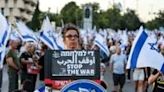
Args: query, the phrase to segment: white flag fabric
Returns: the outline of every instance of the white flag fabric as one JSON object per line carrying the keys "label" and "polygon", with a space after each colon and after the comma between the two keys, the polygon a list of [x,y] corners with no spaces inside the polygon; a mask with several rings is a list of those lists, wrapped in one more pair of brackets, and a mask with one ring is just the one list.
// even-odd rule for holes
{"label": "white flag fabric", "polygon": [[151,67],[157,69],[162,72],[164,73],[164,58],[157,47],[157,40],[148,36],[148,34],[142,29],[140,29],[137,36],[136,37],[133,43],[130,53],[126,69],[132,68],[131,69],[146,67]]}
{"label": "white flag fabric", "polygon": [[6,50],[6,47],[2,44],[0,44],[0,69],[4,68],[3,67],[3,64],[5,56],[6,52],[5,54]]}
{"label": "white flag fabric", "polygon": [[8,25],[6,18],[0,13],[0,33],[1,31],[0,36],[0,68],[4,67],[3,66],[3,64],[5,56],[7,42],[8,42],[11,30],[11,25]]}
{"label": "white flag fabric", "polygon": [[5,47],[8,41],[9,37],[9,36],[11,32],[11,25],[8,25],[6,18],[0,13],[0,33],[1,31],[0,36],[0,43],[4,45]]}
{"label": "white flag fabric", "polygon": [[60,46],[57,41],[57,38],[56,38],[52,27],[48,17],[45,17],[47,18],[43,20],[42,28],[41,29],[40,40],[50,48],[50,49],[55,50],[61,50],[64,48]]}
{"label": "white flag fabric", "polygon": [[[3,31],[1,31],[3,35],[1,39],[1,43],[5,46],[6,46],[8,41],[10,37],[11,31],[11,25],[9,25],[7,30]],[[1,37],[1,36],[0,35],[0,37]]]}
{"label": "white flag fabric", "polygon": [[121,36],[121,40],[122,40],[121,44],[125,46],[129,45],[128,44],[128,37],[127,32],[128,31],[124,30]]}
{"label": "white flag fabric", "polygon": [[11,30],[11,33],[9,39],[14,40],[19,40],[23,39],[20,33],[14,28]]}
{"label": "white flag fabric", "polygon": [[[109,56],[110,52],[109,54],[109,51],[106,40],[105,41],[105,37],[104,39],[100,34],[97,33],[94,41],[94,44],[98,46],[102,52],[103,51],[106,55],[107,56]],[[101,53],[100,52],[100,54],[101,54]]]}
{"label": "white flag fabric", "polygon": [[20,21],[16,23],[18,29],[22,37],[20,37],[24,39],[21,39],[25,42],[32,42],[37,43],[37,38],[31,29],[30,29],[22,22]]}

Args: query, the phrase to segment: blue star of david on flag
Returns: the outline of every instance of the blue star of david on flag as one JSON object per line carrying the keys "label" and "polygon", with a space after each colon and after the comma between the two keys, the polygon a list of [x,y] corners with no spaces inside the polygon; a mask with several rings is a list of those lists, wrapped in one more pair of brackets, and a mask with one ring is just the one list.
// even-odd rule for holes
{"label": "blue star of david on flag", "polygon": [[156,47],[157,45],[157,41],[154,43],[147,43],[150,45],[150,49],[153,50],[157,51],[159,54],[160,50]]}
{"label": "blue star of david on flag", "polygon": [[51,30],[47,31],[47,32],[49,36],[49,37],[53,37],[53,32]]}

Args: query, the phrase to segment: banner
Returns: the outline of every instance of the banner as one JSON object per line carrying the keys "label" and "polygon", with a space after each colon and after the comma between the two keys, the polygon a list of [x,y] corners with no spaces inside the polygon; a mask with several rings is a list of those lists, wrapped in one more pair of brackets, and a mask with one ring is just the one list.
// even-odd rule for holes
{"label": "banner", "polygon": [[85,79],[83,78],[92,79],[100,79],[100,63],[99,52],[97,51],[86,51],[82,50],[76,51],[63,50],[65,51],[54,50],[50,50],[46,52],[45,62],[46,61],[47,61],[45,66],[46,72],[46,73],[50,72],[49,73],[48,75],[53,79],[63,80],[72,79]]}

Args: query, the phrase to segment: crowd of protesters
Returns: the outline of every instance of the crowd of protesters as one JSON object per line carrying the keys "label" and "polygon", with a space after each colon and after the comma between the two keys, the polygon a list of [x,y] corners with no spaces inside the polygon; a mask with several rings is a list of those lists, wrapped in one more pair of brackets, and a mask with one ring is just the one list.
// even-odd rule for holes
{"label": "crowd of protesters", "polygon": [[[136,34],[132,33],[126,34],[128,38],[127,37],[127,42],[128,43],[124,44],[123,39],[116,34],[120,34],[116,32],[115,31],[116,35],[110,35],[110,37],[106,37],[105,40],[106,40],[110,55],[107,57],[101,57],[101,68],[102,72],[101,75],[103,82],[102,84],[106,89],[108,86],[107,82],[104,82],[103,76],[105,71],[106,67],[109,67],[110,71],[112,74],[113,78],[113,82],[114,88],[112,88],[113,92],[123,92],[122,90],[124,86],[126,81],[130,81],[134,80],[135,82],[135,87],[134,92],[147,92],[148,85],[155,83],[154,89],[153,92],[163,92],[164,90],[164,81],[163,74],[161,74],[158,70],[154,70],[148,67],[144,68],[139,68],[132,70],[128,69],[127,71],[126,69],[126,65],[132,44]],[[32,92],[36,89],[35,84],[36,86],[37,76],[39,75],[41,83],[42,84],[44,84],[44,59],[45,51],[50,48],[48,48],[44,43],[41,43],[40,48],[38,48],[36,43],[30,42],[23,42],[23,43],[18,39],[10,39],[9,43],[8,44],[8,48],[9,48],[6,55],[5,60],[8,66],[9,86],[8,91],[12,92],[20,90],[18,89],[25,90],[28,92]],[[95,45],[93,41],[94,41],[95,37],[94,36],[90,38],[88,36],[87,43],[83,39],[80,33],[78,28],[71,24],[68,24],[62,32],[63,41],[64,45],[64,49],[71,50],[76,50],[85,49],[96,50],[100,49],[99,47]],[[162,54],[164,55],[164,47],[163,38],[164,34],[160,32],[154,32],[153,34],[157,39],[159,41],[158,46]],[[20,85],[18,81],[20,75],[21,84]],[[101,34],[103,38],[107,34]],[[68,84],[70,81],[64,83]],[[108,32],[109,36],[110,32]],[[130,76],[133,75],[132,77]]]}

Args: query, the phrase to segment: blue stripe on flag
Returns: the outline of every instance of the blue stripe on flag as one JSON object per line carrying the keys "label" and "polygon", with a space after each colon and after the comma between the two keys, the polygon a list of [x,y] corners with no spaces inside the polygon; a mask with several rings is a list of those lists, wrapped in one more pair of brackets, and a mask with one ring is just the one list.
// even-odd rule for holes
{"label": "blue stripe on flag", "polygon": [[130,63],[131,61],[131,66],[129,66],[133,69],[136,68],[138,56],[139,56],[141,49],[143,46],[148,36],[145,32],[144,30],[137,41],[136,46],[135,44],[134,50],[132,54],[132,57]]}
{"label": "blue stripe on flag", "polygon": [[100,49],[100,55],[102,59],[108,58],[108,57],[105,53],[105,52]]}
{"label": "blue stripe on flag", "polygon": [[54,47],[52,42],[51,41],[47,36],[43,34],[43,31],[42,33],[41,31],[40,36],[44,39],[53,47]]}
{"label": "blue stripe on flag", "polygon": [[39,91],[40,92],[45,92],[45,86],[42,87],[38,89]]}
{"label": "blue stripe on flag", "polygon": [[63,50],[63,48],[58,45],[55,38],[53,38],[54,41],[59,50]]}
{"label": "blue stripe on flag", "polygon": [[161,73],[164,73],[164,65],[163,63],[161,70],[159,70],[163,72]]}
{"label": "blue stripe on flag", "polygon": [[[104,49],[106,51],[108,51],[99,41],[95,40],[95,42],[101,46],[103,50]],[[103,53],[108,54],[106,52]],[[100,49],[101,49],[101,48],[100,47]]]}
{"label": "blue stripe on flag", "polygon": [[5,32],[2,38],[2,43],[4,46],[5,44],[6,46],[5,41],[7,37],[7,30],[5,30]]}
{"label": "blue stripe on flag", "polygon": [[31,39],[35,41],[37,40],[31,36],[27,35],[23,35],[25,36],[21,36],[25,39]]}

